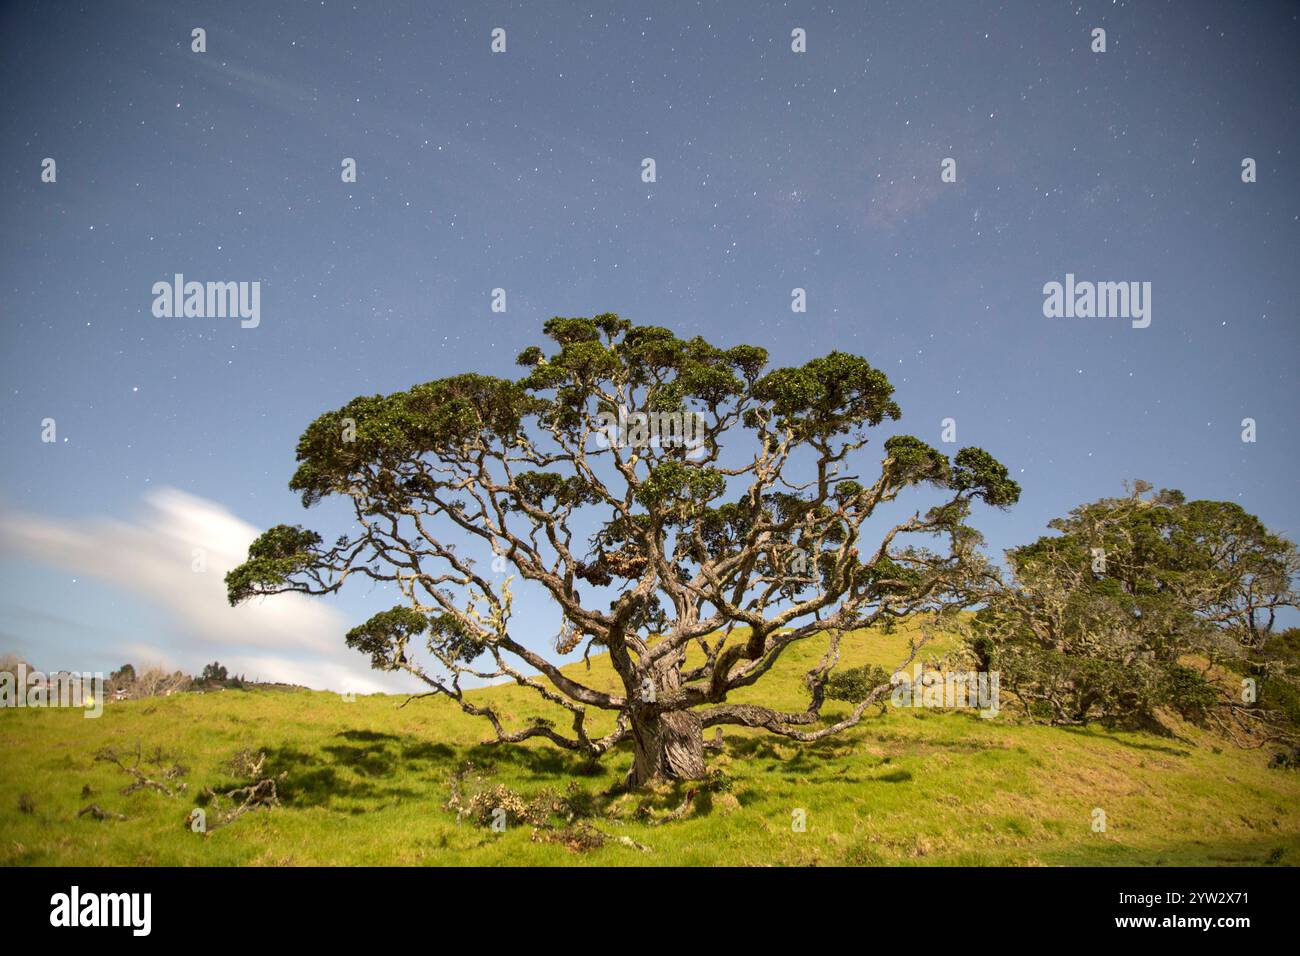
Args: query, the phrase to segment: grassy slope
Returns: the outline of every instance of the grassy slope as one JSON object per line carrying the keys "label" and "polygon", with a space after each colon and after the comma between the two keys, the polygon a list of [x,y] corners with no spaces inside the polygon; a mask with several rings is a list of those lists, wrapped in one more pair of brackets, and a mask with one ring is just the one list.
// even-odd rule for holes
{"label": "grassy slope", "polygon": [[[648,854],[616,842],[581,854],[531,839],[527,824],[496,834],[445,811],[451,773],[468,760],[496,766],[492,779],[527,795],[577,779],[589,792],[603,791],[622,778],[631,757],[622,750],[592,771],[546,744],[506,749],[477,747],[488,726],[441,699],[418,700],[399,710],[402,698],[376,695],[348,703],[330,692],[228,692],[109,704],[100,720],[86,720],[79,711],[0,709],[0,864],[466,864],[731,864],[1169,864],[1300,863],[1300,774],[1266,769],[1266,753],[1236,749],[1199,731],[1182,729],[1177,739],[1093,729],[1075,731],[1018,724],[1005,713],[993,721],[966,713],[906,710],[868,719],[847,734],[809,746],[728,728],[726,751],[709,757],[733,781],[729,794],[702,794],[691,817],[656,826],[638,818],[628,798],[596,824],[610,836],[626,835],[652,849]],[[241,747],[267,751],[269,770],[286,772],[280,809],[251,812],[205,837],[189,832],[183,820],[203,786],[237,784],[221,766]],[[115,767],[92,759],[101,746],[133,751],[136,742],[188,767],[189,794],[172,798],[148,790],[121,796],[127,778]],[[762,687],[736,697],[802,708],[801,675],[823,649],[811,642],[792,651]],[[872,660],[891,668],[903,656],[908,632],[865,637],[845,652],[845,666]],[[516,721],[541,712],[565,722],[515,686],[480,690]],[[129,819],[98,822],[75,812],[92,801]],[[606,660],[596,657],[586,678],[599,684],[613,681]],[[1104,808],[1108,832],[1091,832],[1092,808]],[[793,809],[806,809],[807,831],[791,832]],[[32,813],[18,811],[23,793],[35,800]],[[656,806],[672,807],[680,798],[666,793]]]}

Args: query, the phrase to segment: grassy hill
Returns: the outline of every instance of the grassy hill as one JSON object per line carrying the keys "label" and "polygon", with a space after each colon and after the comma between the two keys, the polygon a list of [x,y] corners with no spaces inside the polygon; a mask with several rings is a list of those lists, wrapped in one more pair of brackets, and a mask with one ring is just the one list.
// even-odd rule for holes
{"label": "grassy hill", "polygon": [[[990,721],[969,712],[893,710],[813,746],[728,727],[724,748],[708,757],[726,785],[696,793],[680,818],[663,819],[684,802],[683,788],[643,796],[599,797],[625,774],[631,753],[619,751],[594,768],[542,742],[513,748],[482,747],[488,726],[445,700],[374,695],[349,702],[326,691],[232,691],[110,703],[99,720],[68,710],[0,709],[0,865],[454,864],[755,865],[912,864],[1091,865],[1300,864],[1300,773],[1268,769],[1266,751],[1239,749],[1198,729],[1182,727],[1174,737],[1020,724],[1007,711]],[[504,787],[528,799],[549,791],[593,806],[577,831],[540,830],[520,821],[497,833],[447,808],[455,774],[470,765],[464,788]],[[228,763],[241,750],[266,753],[263,775],[278,777],[279,808],[250,810],[207,834],[192,833],[185,820],[205,788],[224,791],[245,783]],[[801,675],[824,648],[816,641],[792,650],[761,687],[735,697],[802,709]],[[909,633],[904,628],[890,635],[873,632],[848,641],[842,667],[874,661],[891,669],[903,656]],[[478,690],[514,722],[543,714],[566,726],[563,715],[515,686]],[[139,744],[143,773],[177,792],[173,797],[151,788],[120,793],[133,779],[115,764],[94,759],[104,747],[133,758]],[[594,657],[586,680],[613,686],[607,660]],[[593,828],[608,839],[603,845],[580,850]],[[1094,807],[1105,811],[1106,832],[1092,831]],[[792,832],[794,810],[806,811],[806,832]],[[92,802],[110,816],[77,815]],[[213,820],[229,800],[208,808]],[[831,702],[828,718],[848,707]]]}

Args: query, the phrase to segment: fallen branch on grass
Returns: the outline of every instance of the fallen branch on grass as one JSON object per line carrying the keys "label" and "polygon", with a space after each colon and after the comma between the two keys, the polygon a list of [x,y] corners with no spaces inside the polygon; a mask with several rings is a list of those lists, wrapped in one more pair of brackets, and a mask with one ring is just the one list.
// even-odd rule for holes
{"label": "fallen branch on grass", "polygon": [[[237,803],[233,808],[218,812],[217,819],[205,832],[209,832],[229,824],[248,811],[261,807],[273,808],[281,806],[278,794],[277,783],[286,779],[287,770],[273,777],[263,776],[266,755],[263,751],[256,754],[249,750],[241,750],[232,757],[228,764],[235,772],[250,778],[249,784],[219,793],[210,788],[204,788],[203,797],[214,800],[220,798]],[[191,823],[193,816],[193,811],[186,819],[187,826]]]}
{"label": "fallen branch on grass", "polygon": [[[112,748],[107,747],[100,750],[95,757],[95,762],[109,762],[114,764],[121,770],[133,778],[134,782],[121,790],[122,795],[128,795],[142,789],[152,789],[171,797],[187,788],[183,782],[176,790],[156,780],[149,778],[140,768],[142,757],[140,745],[137,740],[134,753],[134,761],[128,765],[121,756]],[[163,776],[167,779],[174,779],[185,772],[184,768],[177,764],[165,771]]]}
{"label": "fallen branch on grass", "polygon": [[119,820],[124,820],[128,819],[122,814],[109,812],[104,810],[96,804],[92,803],[81,809],[77,814],[78,819],[84,815],[89,814],[93,817],[98,820],[114,819]]}

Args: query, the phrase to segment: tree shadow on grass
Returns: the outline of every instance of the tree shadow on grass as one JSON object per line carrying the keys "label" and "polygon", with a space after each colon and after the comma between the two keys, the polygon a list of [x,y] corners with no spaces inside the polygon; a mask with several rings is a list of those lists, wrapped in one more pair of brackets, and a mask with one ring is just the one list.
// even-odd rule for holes
{"label": "tree shadow on grass", "polygon": [[896,770],[889,773],[876,777],[870,778],[873,782],[892,783],[900,783],[909,782],[914,779],[912,774],[908,771],[904,770]]}
{"label": "tree shadow on grass", "polygon": [[1203,866],[1228,867],[1235,866],[1292,867],[1300,863],[1300,841],[1295,833],[1285,833],[1250,839],[1216,837],[1204,840],[1192,840],[1155,847],[1133,847],[1115,843],[1098,844],[1095,840],[1080,844],[1067,844],[1039,854],[1042,860],[1049,863],[1077,866]]}
{"label": "tree shadow on grass", "polygon": [[[724,738],[724,752],[735,759],[776,761],[788,766],[815,756],[822,760],[833,759],[843,756],[844,741],[833,742],[828,738],[810,743],[780,740],[771,737],[755,736],[733,736]],[[788,751],[791,747],[798,748],[793,757],[783,755],[778,747]]]}
{"label": "tree shadow on grass", "polygon": [[[1105,741],[1133,749],[1159,753],[1180,757],[1186,757],[1192,755],[1189,750],[1163,744],[1151,744],[1125,740],[1116,736],[1110,732],[1102,731],[1092,727],[1076,727],[1062,726],[1054,729],[1076,736]],[[1174,737],[1173,739],[1183,742],[1182,738]]]}
{"label": "tree shadow on grass", "polygon": [[[909,772],[898,770],[882,775],[872,775],[872,767],[861,767],[862,756],[856,753],[853,741],[843,738],[825,738],[809,743],[795,741],[785,742],[770,737],[727,737],[723,745],[729,758],[756,764],[769,761],[762,769],[765,773],[781,773],[786,782],[800,781],[811,784],[829,783],[842,784],[897,783],[909,781],[913,778]],[[871,759],[872,766],[884,766],[892,760],[892,755]],[[977,750],[987,748],[966,746],[957,749]],[[929,747],[926,749],[947,749],[940,747]],[[787,756],[791,747],[795,753]]]}
{"label": "tree shadow on grass", "polygon": [[424,742],[420,743],[403,745],[401,752],[402,759],[409,762],[438,762],[450,764],[455,761],[458,752],[452,747],[443,743],[433,743]]}
{"label": "tree shadow on grass", "polygon": [[900,769],[877,775],[852,774],[848,772],[849,768],[846,767],[837,772],[808,775],[804,774],[797,777],[787,776],[783,778],[786,782],[805,782],[809,784],[863,784],[886,783],[893,784],[911,782],[914,778],[910,771]]}
{"label": "tree shadow on grass", "polygon": [[557,748],[548,746],[500,746],[493,744],[478,744],[464,751],[464,758],[480,765],[493,764],[500,767],[513,767],[541,781],[567,780],[576,777],[600,776],[607,769],[599,763]]}
{"label": "tree shadow on grass", "polygon": [[266,776],[283,777],[277,781],[278,796],[283,805],[302,808],[321,807],[356,814],[408,799],[428,799],[428,792],[407,785],[441,766],[451,767],[457,752],[446,744],[434,744],[414,738],[352,729],[336,735],[315,754],[292,747],[266,748]]}
{"label": "tree shadow on grass", "polygon": [[[414,736],[355,729],[336,733],[311,751],[291,746],[262,748],[267,756],[263,774],[277,779],[277,790],[281,805],[298,808],[323,808],[340,813],[355,814],[371,812],[408,799],[441,804],[447,795],[447,784],[455,771],[468,765],[516,770],[512,776],[525,776],[545,785],[604,773],[606,769],[578,756],[549,747],[476,745],[455,746]],[[247,781],[230,782],[226,790],[245,785]]]}

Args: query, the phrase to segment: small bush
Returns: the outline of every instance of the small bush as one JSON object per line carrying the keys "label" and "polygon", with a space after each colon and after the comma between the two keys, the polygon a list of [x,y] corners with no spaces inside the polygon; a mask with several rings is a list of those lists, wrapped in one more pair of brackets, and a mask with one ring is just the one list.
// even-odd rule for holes
{"label": "small bush", "polygon": [[1209,712],[1219,700],[1219,693],[1200,673],[1188,667],[1176,664],[1167,666],[1165,673],[1165,679],[1161,689],[1164,702],[1175,710],[1185,719],[1199,723],[1205,720]]}
{"label": "small bush", "polygon": [[1293,770],[1300,769],[1300,746],[1293,745],[1284,750],[1273,754],[1268,765],[1274,769],[1286,769]]}
{"label": "small bush", "polygon": [[848,669],[832,675],[825,685],[825,693],[827,698],[856,704],[866,699],[872,691],[881,685],[890,683],[890,674],[878,665],[865,665],[860,667]]}

